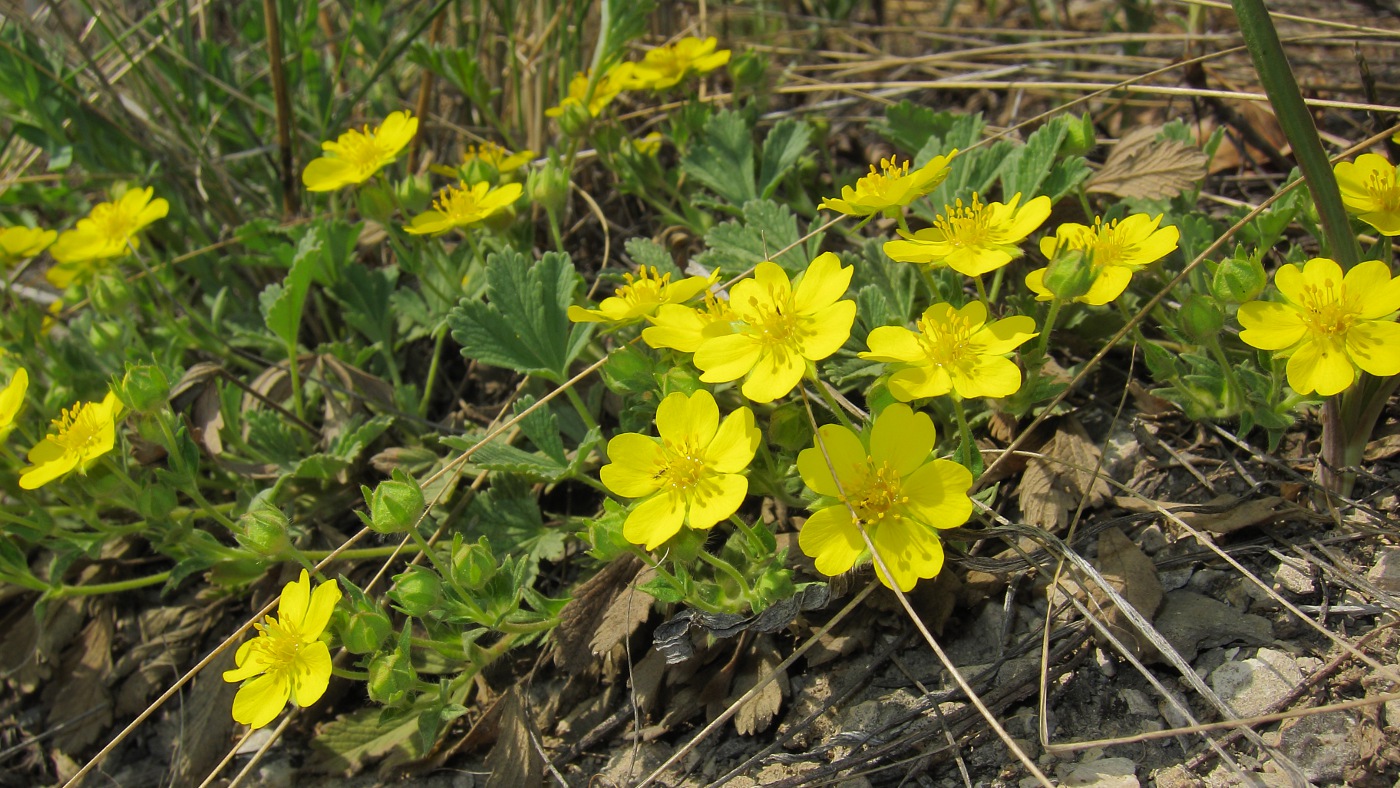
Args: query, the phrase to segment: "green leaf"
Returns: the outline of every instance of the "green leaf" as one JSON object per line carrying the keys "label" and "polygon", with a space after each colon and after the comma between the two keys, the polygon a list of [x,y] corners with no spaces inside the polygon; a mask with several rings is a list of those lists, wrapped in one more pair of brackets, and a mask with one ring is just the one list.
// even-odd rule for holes
{"label": "green leaf", "polygon": [[332,294],[342,306],[342,316],[346,323],[357,330],[373,343],[382,343],[386,345],[391,341],[394,316],[390,309],[391,297],[394,292],[398,268],[369,269],[358,262],[348,265],[343,272],[343,277],[332,287]]}
{"label": "green leaf", "polygon": [[550,252],[532,265],[526,256],[512,249],[488,256],[486,301],[463,301],[448,314],[448,324],[465,357],[560,383],[568,379],[568,367],[586,343],[592,331],[592,324],[572,325],[565,315],[579,278],[568,255]]}
{"label": "green leaf", "polygon": [[1055,203],[1074,190],[1093,173],[1083,158],[1075,155],[1056,162],[1040,186],[1041,193],[1047,196]]}
{"label": "green leaf", "polygon": [[682,275],[681,271],[675,264],[670,252],[654,240],[647,238],[636,237],[628,240],[624,245],[627,253],[638,267],[652,267],[662,274],[670,273],[674,275]]}
{"label": "green leaf", "polygon": [[532,584],[537,573],[539,561],[557,561],[563,558],[567,530],[561,527],[546,526],[530,481],[519,477],[501,475],[492,477],[491,487],[474,499],[467,510],[467,528],[469,533],[488,536],[495,555],[528,558],[524,565],[515,567],[518,576],[512,579],[513,591]]}
{"label": "green leaf", "polygon": [[682,167],[684,171],[734,206],[741,206],[759,196],[755,186],[753,141],[750,126],[738,111],[724,111],[714,115],[705,123],[704,138],[682,158]]}
{"label": "green leaf", "polygon": [[[546,455],[562,464],[566,464],[565,451],[557,419],[548,404],[536,409],[519,422],[519,426],[532,443]],[[532,395],[524,395],[513,404],[513,412],[518,415],[537,402]]]}
{"label": "green leaf", "polygon": [[295,347],[306,296],[320,258],[323,240],[320,226],[312,226],[301,239],[284,283],[272,283],[260,295],[259,299],[266,326],[288,347]]}
{"label": "green leaf", "polygon": [[[518,474],[549,483],[560,481],[567,473],[568,469],[565,464],[541,453],[528,451],[497,441],[492,441],[481,446],[471,455],[470,462],[477,467],[497,472]],[[444,436],[441,440],[444,445],[464,451],[476,444],[474,440],[458,436]]]}
{"label": "green leaf", "polygon": [[1018,192],[1022,194],[1022,204],[1040,194],[1040,190],[1056,160],[1056,155],[1068,133],[1068,124],[1073,120],[1066,116],[1057,116],[1030,135],[1025,144],[1012,151],[1004,160],[1001,176],[1004,198],[1008,199]]}
{"label": "green leaf", "polygon": [[796,163],[809,144],[812,130],[809,124],[789,118],[778,122],[765,139],[762,150],[758,190],[761,196],[766,198],[772,195],[784,176]]}
{"label": "green leaf", "polygon": [[419,725],[418,714],[428,710],[432,705],[432,696],[425,696],[416,701],[409,713],[394,716],[387,724],[382,722],[380,708],[365,708],[340,717],[325,724],[314,738],[312,745],[316,753],[312,761],[325,771],[346,773],[360,770],[366,763],[374,761],[397,749],[402,750],[408,758],[417,757],[420,753],[415,740]]}
{"label": "green leaf", "polygon": [[768,200],[754,200],[743,205],[743,221],[733,220],[716,225],[706,233],[705,240],[710,249],[697,257],[697,262],[708,269],[720,268],[730,274],[736,274],[766,260],[772,260],[784,268],[790,276],[805,270],[810,261],[806,259],[800,247],[793,248],[776,258],[772,257],[778,250],[794,245],[799,238],[796,218],[787,206]]}
{"label": "green leaf", "polygon": [[931,109],[908,100],[886,108],[886,121],[873,123],[874,130],[900,150],[911,155],[920,152],[931,136],[946,133],[947,127],[953,117],[951,113],[936,113]]}

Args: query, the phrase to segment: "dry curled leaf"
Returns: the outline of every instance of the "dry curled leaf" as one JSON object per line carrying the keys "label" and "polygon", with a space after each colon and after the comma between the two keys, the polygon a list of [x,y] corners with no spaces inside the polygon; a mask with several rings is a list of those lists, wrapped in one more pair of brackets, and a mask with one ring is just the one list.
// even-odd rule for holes
{"label": "dry curled leaf", "polygon": [[1204,504],[1189,504],[1173,503],[1135,497],[1119,497],[1114,500],[1115,504],[1130,511],[1141,512],[1153,512],[1168,511],[1192,528],[1219,535],[1272,521],[1284,516],[1287,512],[1284,499],[1278,496],[1270,496],[1244,501],[1234,496],[1221,495]]}
{"label": "dry curled leaf", "polygon": [[730,694],[727,703],[732,704],[759,683],[768,679],[769,675],[776,671],[776,676],[739,707],[734,717],[735,730],[741,735],[751,735],[765,731],[781,709],[782,699],[790,691],[786,670],[776,670],[782,659],[770,637],[765,636],[757,639],[744,669],[735,678],[730,688]]}
{"label": "dry curled leaf", "polygon": [[[640,560],[630,554],[619,557],[579,586],[560,614],[560,623],[554,633],[555,646],[553,656],[555,665],[570,673],[581,672],[591,665],[595,654],[609,649],[641,624],[650,613],[652,596],[636,590],[638,573],[644,568]],[[620,607],[620,613],[613,612]]]}
{"label": "dry curled leaf", "polygon": [[540,740],[518,687],[514,687],[506,694],[500,719],[499,735],[486,761],[488,776],[485,783],[487,788],[524,787],[543,786],[544,761],[534,742]]}
{"label": "dry curled leaf", "polygon": [[107,685],[112,670],[111,648],[115,625],[111,610],[103,607],[92,617],[63,655],[58,673],[60,680],[48,685],[44,694],[48,703],[47,726],[58,733],[52,742],[57,749],[70,754],[79,753],[97,740],[109,727],[113,718],[112,700]]}
{"label": "dry curled leaf", "polygon": [[1086,187],[1087,192],[1106,193],[1125,198],[1146,199],[1166,199],[1177,195],[1194,185],[1204,176],[1208,158],[1200,149],[1186,143],[1169,139],[1157,139],[1158,127],[1137,128],[1122,137],[1109,155],[1101,169],[1088,179]]}
{"label": "dry curled leaf", "polygon": [[1096,507],[1109,497],[1111,489],[1099,470],[1101,452],[1075,418],[1067,418],[1060,422],[1053,437],[1041,449],[1040,456],[1029,461],[1018,488],[1018,502],[1026,522],[1054,531],[1068,524],[1072,513],[1086,495],[1085,508]]}
{"label": "dry curled leaf", "polygon": [[[1106,582],[1147,620],[1151,620],[1163,598],[1164,590],[1152,560],[1117,528],[1108,528],[1099,536],[1097,565]],[[1105,615],[1105,623],[1120,641],[1131,646],[1136,646],[1135,653],[1141,656],[1151,643],[1134,628],[1128,617],[1100,590],[1094,595]]]}

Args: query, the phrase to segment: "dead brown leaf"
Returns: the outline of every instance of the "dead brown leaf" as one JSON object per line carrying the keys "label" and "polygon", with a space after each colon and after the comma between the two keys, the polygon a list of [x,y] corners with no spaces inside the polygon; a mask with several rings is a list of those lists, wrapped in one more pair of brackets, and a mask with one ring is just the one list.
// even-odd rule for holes
{"label": "dead brown leaf", "polygon": [[1026,522],[1054,531],[1066,526],[1082,498],[1087,497],[1085,508],[1097,507],[1110,496],[1110,486],[1100,473],[1095,473],[1101,453],[1076,418],[1063,419],[1057,426],[1055,434],[1040,450],[1041,456],[1029,460],[1018,488],[1018,501]]}
{"label": "dead brown leaf", "polygon": [[1208,158],[1199,148],[1176,140],[1156,138],[1160,127],[1139,127],[1124,135],[1113,149],[1101,169],[1086,181],[1086,191],[1093,193],[1106,193],[1125,198],[1148,199],[1166,199],[1177,195],[1194,185],[1204,176]]}
{"label": "dead brown leaf", "polygon": [[[1219,535],[1229,534],[1234,531],[1272,521],[1288,515],[1285,500],[1278,496],[1268,496],[1243,502],[1235,496],[1223,495],[1215,498],[1206,504],[1180,504],[1126,496],[1114,498],[1115,504],[1130,511],[1143,512],[1171,511],[1185,523],[1195,529]],[[1196,507],[1205,511],[1191,511],[1184,507]]]}
{"label": "dead brown leaf", "polygon": [[[592,641],[605,651],[632,631],[639,622],[611,642],[604,645],[600,626],[615,606],[619,598],[626,599],[634,595],[623,592],[636,578],[643,565],[636,557],[629,554],[617,558],[579,586],[560,614],[560,623],[554,632],[555,646],[553,656],[555,665],[570,673],[580,673],[593,663],[593,655],[600,652],[596,649],[585,649],[584,644]],[[642,593],[646,600],[634,599],[636,612],[624,606],[624,618],[628,612],[649,613],[651,597]]]}
{"label": "dead brown leaf", "polygon": [[486,759],[486,765],[489,775],[485,782],[487,788],[501,788],[521,786],[528,788],[543,785],[544,761],[534,742],[541,740],[537,731],[533,730],[534,724],[518,687],[512,687],[503,702],[498,739]]}
{"label": "dead brown leaf", "polygon": [[[783,697],[790,691],[786,670],[782,670],[752,697],[738,708],[734,717],[735,730],[741,735],[751,735],[765,731],[781,709]],[[734,679],[726,705],[731,705],[756,685],[776,670],[782,659],[770,637],[762,636],[756,639],[745,667]]]}
{"label": "dead brown leaf", "polygon": [[[1164,591],[1152,560],[1118,528],[1108,528],[1099,536],[1097,566],[1107,583],[1146,619],[1151,620],[1162,600]],[[1101,589],[1096,589],[1095,598],[1105,612],[1105,623],[1118,639],[1126,644],[1136,646],[1135,655],[1140,655],[1151,645],[1137,630],[1122,611],[1108,599]]]}
{"label": "dead brown leaf", "polygon": [[50,729],[59,730],[53,741],[54,747],[70,755],[77,754],[96,741],[106,731],[113,718],[113,706],[107,683],[112,669],[111,648],[115,626],[112,611],[104,606],[90,619],[64,654],[59,669],[60,680],[52,682],[45,688],[44,699],[48,707],[46,720]]}

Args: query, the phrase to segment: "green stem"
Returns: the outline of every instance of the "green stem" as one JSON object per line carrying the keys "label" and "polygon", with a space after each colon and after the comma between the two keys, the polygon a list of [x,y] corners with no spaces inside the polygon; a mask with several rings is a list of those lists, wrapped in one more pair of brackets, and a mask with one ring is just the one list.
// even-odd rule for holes
{"label": "green stem", "polygon": [[419,416],[426,418],[438,373],[448,328],[444,321],[436,331],[434,348],[424,385],[423,393],[417,410]]}
{"label": "green stem", "polygon": [[1005,272],[1005,266],[999,268],[994,272],[992,284],[990,290],[990,300],[995,300],[999,295],[1000,290],[1003,284]]}
{"label": "green stem", "polygon": [[[811,370],[810,379],[827,406],[835,415],[842,425],[853,432],[857,432],[857,429],[844,410],[836,400],[827,387],[815,374],[815,370]],[[812,425],[815,430],[817,425]]]}
{"label": "green stem", "polygon": [[1231,0],[1245,44],[1249,50],[1257,75],[1274,109],[1276,117],[1289,143],[1317,208],[1326,244],[1343,269],[1349,269],[1360,261],[1360,251],[1347,214],[1328,158],[1322,147],[1311,113],[1302,97],[1271,18],[1262,0]]}
{"label": "green stem", "polygon": [[975,286],[977,290],[979,299],[988,310],[988,314],[991,315],[991,303],[981,275],[974,277]]}
{"label": "green stem", "polygon": [[728,576],[739,587],[741,599],[746,603],[752,605],[754,597],[751,589],[739,571],[726,561],[710,553],[706,550],[702,549],[697,552],[701,560]]}
{"label": "green stem", "polygon": [[157,413],[156,420],[169,447],[168,455],[180,476],[189,479],[190,483],[182,490],[197,503],[201,511],[233,533],[238,533],[239,529],[234,521],[224,514],[222,510],[207,500],[199,489],[194,469],[186,467],[183,454],[179,448],[179,442],[169,422],[168,414],[164,412]]}
{"label": "green stem", "polygon": [[592,429],[600,429],[598,424],[573,386],[565,388],[566,396],[584,422],[587,428]]}
{"label": "green stem", "polygon": [[300,381],[299,362],[297,348],[295,343],[290,343],[286,350],[289,362],[289,377],[293,397],[294,411],[299,420],[305,421],[305,408]]}
{"label": "green stem", "polygon": [[1037,369],[1044,363],[1048,350],[1048,344],[1055,323],[1062,306],[1062,300],[1057,297],[1052,300],[1042,328],[1037,346],[1037,360],[1036,365]]}
{"label": "green stem", "polygon": [[367,671],[360,671],[332,666],[332,675],[342,678],[360,682],[369,682],[369,675]]}
{"label": "green stem", "polygon": [[170,570],[152,575],[108,583],[77,585],[62,585],[49,591],[48,597],[55,599],[84,596],[93,596],[123,592],[165,583],[171,576]]}
{"label": "green stem", "polygon": [[930,300],[935,302],[939,300],[939,291],[936,284],[933,279],[930,266],[919,264],[917,266],[921,277],[927,289],[928,287]]}
{"label": "green stem", "polygon": [[314,562],[322,561],[334,554],[336,560],[364,560],[390,557],[396,554],[416,554],[421,548],[417,545],[387,545],[378,547],[366,548],[355,548],[343,550],[338,553],[332,550],[305,550],[299,551],[302,557]]}

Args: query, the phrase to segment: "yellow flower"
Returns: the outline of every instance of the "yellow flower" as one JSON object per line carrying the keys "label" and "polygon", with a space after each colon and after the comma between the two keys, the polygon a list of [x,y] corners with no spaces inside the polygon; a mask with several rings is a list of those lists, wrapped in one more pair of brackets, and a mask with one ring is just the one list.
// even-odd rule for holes
{"label": "yellow flower", "polygon": [[1251,346],[1287,357],[1287,379],[1296,393],[1329,396],[1347,389],[1356,379],[1356,367],[1371,374],[1384,377],[1400,374],[1400,326],[1394,322],[1400,303],[1400,278],[1392,279],[1388,265],[1380,261],[1361,262],[1344,275],[1339,265],[1331,259],[1313,258],[1303,266],[1284,265],[1275,272],[1274,280],[1284,302],[1252,301],[1240,306],[1238,318],[1244,329],[1239,337]]}
{"label": "yellow flower", "polygon": [[56,231],[18,226],[0,228],[0,268],[6,268],[17,262],[37,255],[53,243],[57,235]]}
{"label": "yellow flower", "polygon": [[167,215],[169,206],[164,198],[152,199],[153,188],[147,187],[143,189],[129,189],[119,199],[94,206],[88,216],[78,221],[75,227],[60,234],[50,248],[50,254],[57,263],[48,270],[45,277],[56,287],[62,289],[91,275],[97,268],[93,263],[125,256],[132,248],[139,248],[138,232],[151,223]]}
{"label": "yellow flower", "polygon": [[958,153],[955,149],[945,156],[938,156],[911,173],[909,160],[899,164],[893,159],[881,159],[878,171],[876,165],[871,165],[869,174],[859,179],[854,186],[843,187],[840,198],[825,198],[819,207],[854,216],[872,216],[878,212],[892,218],[904,207],[937,188],[947,178],[949,161]]}
{"label": "yellow flower", "polygon": [[654,349],[669,348],[688,353],[695,353],[706,339],[733,334],[732,325],[736,318],[726,299],[717,297],[707,290],[704,294],[704,309],[699,309],[677,304],[663,304],[651,319],[653,324],[642,330],[642,340]]}
{"label": "yellow flower", "polygon": [[314,192],[330,191],[362,183],[393,161],[415,136],[418,128],[418,120],[405,110],[389,114],[380,126],[372,129],[366,124],[363,131],[351,129],[340,135],[336,141],[324,141],[321,146],[326,155],[313,160],[304,169],[302,179],[307,189]]}
{"label": "yellow flower", "polygon": [[439,165],[429,167],[432,172],[450,177],[458,177],[464,181],[494,180],[500,175],[515,171],[533,159],[535,153],[529,149],[514,153],[494,142],[488,141],[480,144],[467,146],[461,164],[456,168]]}
{"label": "yellow flower", "polygon": [[20,367],[14,372],[9,383],[0,393],[0,439],[7,435],[13,427],[15,418],[23,405],[28,385],[28,374],[26,368]]}
{"label": "yellow flower", "polygon": [[258,632],[257,637],[242,644],[235,655],[236,668],[223,673],[226,682],[246,682],[237,690],[232,709],[233,720],[256,729],[266,726],[281,712],[290,697],[299,707],[307,707],[320,699],[327,687],[332,670],[332,663],[327,644],[319,639],[342,595],[335,580],[322,583],[312,593],[308,572],[303,569],[298,580],[286,584],[280,598],[277,617],[266,616],[263,622],[254,625]]}
{"label": "yellow flower", "polygon": [[1397,181],[1397,168],[1381,156],[1367,153],[1360,156],[1353,162],[1340,162],[1333,168],[1345,207],[1383,235],[1390,236],[1400,235],[1400,185]]}
{"label": "yellow flower", "polygon": [[[591,97],[588,102],[589,115],[595,117],[624,90],[634,89],[639,86],[636,76],[636,64],[624,62],[614,66],[600,76],[596,83]],[[546,109],[545,114],[550,117],[560,117],[572,106],[582,107],[587,93],[589,74],[585,72],[579,72],[571,80],[568,87],[568,93],[559,105]]]}
{"label": "yellow flower", "polygon": [[914,413],[906,404],[890,404],[861,436],[843,426],[831,424],[820,427],[818,443],[798,454],[798,469],[805,483],[821,497],[798,534],[801,551],[814,559],[817,570],[830,577],[849,571],[868,550],[859,530],[863,527],[893,577],[888,577],[876,566],[880,582],[909,592],[918,580],[936,577],[943,565],[944,552],[936,529],[953,528],[965,523],[974,508],[967,493],[974,481],[970,472],[958,463],[940,459],[928,460],[936,438],[932,420],[924,413]]}
{"label": "yellow flower", "polygon": [[751,461],[762,437],[747,406],[731,413],[720,423],[718,407],[712,395],[703,389],[690,396],[678,392],[668,395],[658,407],[656,421],[659,439],[636,433],[619,434],[610,440],[607,449],[611,462],[600,470],[601,481],[614,493],[624,497],[644,499],[632,509],[623,525],[624,538],[651,551],[668,540],[684,526],[696,529],[708,529],[735,512],[748,492],[748,481],[742,474]]}
{"label": "yellow flower", "polygon": [[947,303],[935,304],[925,311],[917,324],[917,333],[901,326],[876,327],[868,336],[869,352],[860,352],[861,358],[898,364],[887,383],[892,394],[901,401],[944,395],[952,391],[962,398],[1005,397],[1015,393],[1021,385],[1021,373],[1016,364],[1005,356],[1036,335],[1034,320],[1027,316],[1012,316],[987,324],[987,308],[979,301],[974,301],[957,310]]}
{"label": "yellow flower", "polygon": [[1039,196],[1018,207],[1021,193],[1015,194],[1007,204],[998,203],[982,204],[974,192],[971,204],[966,207],[959,198],[955,206],[945,206],[945,212],[936,217],[932,227],[911,234],[901,230],[897,231],[903,239],[884,243],[884,251],[892,259],[899,262],[946,265],[967,276],[981,276],[1005,265],[1023,254],[1018,244],[1041,225],[1050,214],[1051,202],[1047,196]]}
{"label": "yellow flower", "polygon": [[639,139],[632,140],[631,144],[634,151],[641,156],[654,157],[658,155],[664,138],[659,132],[652,132]]}
{"label": "yellow flower", "polygon": [[728,382],[747,376],[741,392],[753,402],[767,403],[787,394],[799,383],[811,363],[834,354],[849,337],[857,306],[853,300],[842,300],[852,276],[852,268],[842,267],[836,255],[827,251],[813,260],[794,290],[784,270],[773,262],[760,262],[752,278],[736,284],[731,291],[729,306],[740,323],[734,333],[705,339],[695,353],[694,362],[703,372],[701,380],[708,383]]}
{"label": "yellow flower", "polygon": [[640,84],[653,90],[661,90],[676,85],[689,75],[708,73],[728,63],[731,56],[731,50],[716,50],[717,40],[714,36],[702,40],[695,37],[686,37],[672,44],[655,48],[646,53],[643,61],[637,64],[634,77]]}
{"label": "yellow flower", "polygon": [[115,444],[115,421],[122,407],[114,393],[109,392],[101,402],[79,402],[52,421],[52,431],[28,452],[27,458],[31,465],[23,470],[19,480],[20,487],[27,490],[36,489],[76,469],[82,473],[101,456],[112,450]]}
{"label": "yellow flower", "polygon": [[417,235],[428,234],[442,234],[454,229],[464,229],[488,218],[511,205],[522,195],[523,187],[517,183],[509,183],[493,189],[488,182],[480,182],[467,187],[465,183],[443,189],[433,204],[433,209],[413,217],[411,224],[404,227],[406,232]]}
{"label": "yellow flower", "polygon": [[709,277],[691,276],[673,284],[670,281],[671,274],[660,275],[656,268],[643,266],[635,276],[630,273],[623,275],[626,283],[617,289],[614,296],[604,299],[595,311],[577,306],[570,306],[567,313],[569,320],[576,322],[606,322],[620,325],[639,321],[652,315],[663,305],[683,303],[718,282],[719,271],[715,271]]}
{"label": "yellow flower", "polygon": [[[1088,292],[1074,300],[1093,305],[1107,304],[1123,293],[1135,271],[1162,258],[1177,248],[1180,232],[1173,226],[1157,227],[1163,216],[1153,218],[1143,214],[1133,214],[1120,221],[1112,221],[1106,225],[1097,217],[1093,227],[1075,223],[1059,225],[1054,236],[1041,238],[1040,249],[1045,258],[1053,258],[1061,247],[1083,252],[1095,271],[1095,279]],[[1053,296],[1044,284],[1045,267],[1029,273],[1024,281],[1041,302],[1053,300]]]}

